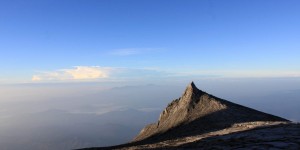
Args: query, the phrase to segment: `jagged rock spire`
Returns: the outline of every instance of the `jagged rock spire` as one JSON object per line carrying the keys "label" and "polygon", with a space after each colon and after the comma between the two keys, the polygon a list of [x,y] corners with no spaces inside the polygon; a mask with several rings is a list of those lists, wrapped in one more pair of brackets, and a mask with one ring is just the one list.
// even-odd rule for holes
{"label": "jagged rock spire", "polygon": [[188,92],[192,92],[200,90],[195,86],[195,85],[193,81],[189,84],[188,85],[185,91]]}
{"label": "jagged rock spire", "polygon": [[195,85],[193,81],[187,86],[194,88],[197,88]]}
{"label": "jagged rock spire", "polygon": [[199,90],[195,85],[193,81],[187,86],[187,87],[181,98],[181,102],[190,103],[194,101],[198,101],[199,96],[204,92],[200,90]]}

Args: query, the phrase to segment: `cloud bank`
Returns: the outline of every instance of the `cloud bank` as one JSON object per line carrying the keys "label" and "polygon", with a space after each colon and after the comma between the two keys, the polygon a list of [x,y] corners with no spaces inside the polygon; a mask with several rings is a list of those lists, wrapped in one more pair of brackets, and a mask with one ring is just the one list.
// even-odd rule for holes
{"label": "cloud bank", "polygon": [[247,78],[257,78],[296,77],[300,77],[300,73],[296,71],[289,71],[263,70],[265,71],[259,70],[196,70],[198,69],[190,70],[169,69],[151,68],[134,68],[112,67],[88,66],[77,66],[70,69],[61,69],[54,71],[40,72],[32,76],[31,80],[36,82],[39,81],[41,82],[46,81],[92,81],[101,79],[101,81],[121,81],[125,82],[130,81],[147,81],[160,80],[164,81],[169,80],[185,79],[194,80],[198,78]]}
{"label": "cloud bank", "polygon": [[90,80],[94,79],[105,78],[109,77],[110,71],[111,73],[112,68],[107,67],[91,66],[77,66],[71,69],[64,69],[48,72],[41,72],[38,74],[32,76],[32,81],[41,81],[60,80]]}

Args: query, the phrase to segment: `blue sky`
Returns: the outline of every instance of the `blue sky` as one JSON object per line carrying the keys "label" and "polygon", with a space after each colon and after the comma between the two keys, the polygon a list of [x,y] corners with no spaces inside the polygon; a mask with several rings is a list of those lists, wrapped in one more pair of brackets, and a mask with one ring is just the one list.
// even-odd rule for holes
{"label": "blue sky", "polygon": [[300,2],[296,0],[250,0],[236,1],[230,0],[226,1],[172,0],[167,1],[149,0],[91,0],[87,1],[81,0],[42,0],[12,0],[8,1],[0,0],[0,66],[1,70],[0,83],[40,82],[59,81],[72,81],[108,80],[140,78],[161,78],[177,76],[257,77],[300,77]]}

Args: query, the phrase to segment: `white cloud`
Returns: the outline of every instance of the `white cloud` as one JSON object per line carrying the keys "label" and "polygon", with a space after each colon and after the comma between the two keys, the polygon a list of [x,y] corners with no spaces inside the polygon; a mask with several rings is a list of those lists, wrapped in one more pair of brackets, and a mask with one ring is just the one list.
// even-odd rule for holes
{"label": "white cloud", "polygon": [[150,68],[132,68],[110,67],[88,66],[77,66],[70,69],[62,69],[54,71],[46,72],[41,72],[32,76],[32,81],[88,81],[92,80],[103,79],[101,81],[114,81],[122,82],[133,81],[139,81],[160,80],[180,78],[240,78],[247,77],[245,78],[258,77],[300,77],[300,72],[298,71],[259,70],[187,70],[185,71],[168,69]]}
{"label": "white cloud", "polygon": [[87,80],[103,78],[107,78],[112,70],[113,69],[108,67],[90,66],[77,66],[71,69],[63,69],[55,71],[49,72],[42,72],[38,74],[32,76],[32,81],[40,81],[59,80]]}
{"label": "white cloud", "polygon": [[38,75],[33,75],[32,80],[33,81],[38,81],[42,80],[40,76]]}

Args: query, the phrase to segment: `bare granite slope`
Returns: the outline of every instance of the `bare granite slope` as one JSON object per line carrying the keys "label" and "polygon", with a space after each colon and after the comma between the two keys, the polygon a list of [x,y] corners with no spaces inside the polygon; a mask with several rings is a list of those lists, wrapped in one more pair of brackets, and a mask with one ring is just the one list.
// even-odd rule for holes
{"label": "bare granite slope", "polygon": [[161,114],[157,123],[151,124],[145,127],[140,133],[133,141],[148,140],[162,140],[180,137],[189,135],[200,134],[210,131],[217,130],[224,128],[229,127],[233,124],[238,123],[260,121],[288,121],[288,120],[272,115],[268,114],[246,107],[221,99],[207,93],[198,89],[193,82],[188,85],[181,98],[175,100],[171,102]]}
{"label": "bare granite slope", "polygon": [[[269,142],[269,138],[263,138],[265,137],[273,136],[272,140],[281,142],[281,145],[269,145],[270,149],[277,146],[290,149],[295,149],[299,148],[300,132],[300,125],[292,123],[288,120],[243,106],[216,97],[198,89],[192,81],[188,86],[180,98],[172,101],[160,115],[159,120],[155,123],[147,125],[137,136],[132,142],[126,144],[109,147],[89,148],[87,149],[222,149],[241,148],[256,148],[260,143]],[[226,143],[230,143],[232,145],[226,147]],[[254,139],[256,135],[258,139]],[[281,136],[275,136],[276,135],[283,135]],[[233,140],[231,137],[233,134]],[[242,139],[239,138],[241,135]]]}

